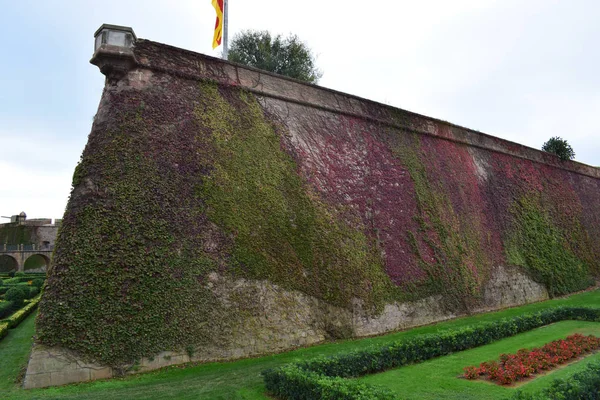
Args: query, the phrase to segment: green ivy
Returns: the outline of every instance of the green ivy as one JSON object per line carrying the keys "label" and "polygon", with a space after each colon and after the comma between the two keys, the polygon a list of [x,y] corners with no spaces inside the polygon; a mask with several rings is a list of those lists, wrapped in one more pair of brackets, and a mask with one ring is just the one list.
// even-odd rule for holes
{"label": "green ivy", "polygon": [[[58,237],[53,265],[50,269],[37,323],[37,336],[43,344],[64,346],[92,359],[120,370],[135,364],[141,357],[152,357],[164,350],[188,351],[205,346],[227,348],[251,312],[255,294],[245,290],[232,293],[226,302],[209,285],[210,273],[274,282],[288,289],[297,290],[349,309],[354,298],[362,299],[369,308],[380,309],[389,293],[390,282],[383,270],[379,256],[356,222],[345,223],[310,190],[297,173],[297,164],[281,147],[281,130],[262,110],[255,97],[237,89],[220,89],[209,83],[202,83],[193,116],[196,129],[192,135],[152,131],[148,119],[161,117],[161,111],[150,104],[153,98],[163,94],[150,92],[130,100],[136,107],[117,107],[108,123],[93,131],[73,178],[73,190]],[[159,140],[166,140],[173,151],[157,148]],[[215,241],[214,250],[204,248],[208,241]]]}
{"label": "green ivy", "polygon": [[549,214],[545,212],[540,202],[539,196],[530,194],[523,197],[514,203],[510,211],[514,218],[513,228],[506,241],[505,245],[507,260],[510,264],[523,267],[538,281],[544,283],[551,296],[555,296],[569,293],[589,287],[593,282],[588,264],[574,253],[569,246],[568,233],[558,228],[553,222]]}
{"label": "green ivy", "polygon": [[4,244],[14,245],[21,244],[33,244],[32,239],[33,227],[23,225],[13,224],[2,224],[0,227],[0,246]]}

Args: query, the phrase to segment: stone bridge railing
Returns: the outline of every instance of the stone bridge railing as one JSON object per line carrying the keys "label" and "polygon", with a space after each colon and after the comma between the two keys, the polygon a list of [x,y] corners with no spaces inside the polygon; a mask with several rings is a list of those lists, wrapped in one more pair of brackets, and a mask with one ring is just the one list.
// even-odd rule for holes
{"label": "stone bridge railing", "polygon": [[6,252],[29,251],[42,251],[44,252],[49,251],[53,251],[54,245],[40,246],[33,244],[19,244],[15,245],[3,244],[0,248],[0,253]]}
{"label": "stone bridge railing", "polygon": [[13,245],[4,244],[0,246],[0,257],[5,258],[7,257],[11,260],[13,267],[16,271],[24,271],[25,263],[30,257],[37,255],[41,256],[45,260],[45,265],[34,271],[46,271],[49,266],[54,246],[38,246],[34,244],[26,245],[25,244]]}

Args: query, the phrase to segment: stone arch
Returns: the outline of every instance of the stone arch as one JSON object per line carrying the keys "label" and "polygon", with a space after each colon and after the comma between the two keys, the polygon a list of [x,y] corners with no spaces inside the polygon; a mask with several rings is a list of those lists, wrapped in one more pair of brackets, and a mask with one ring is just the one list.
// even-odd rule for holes
{"label": "stone arch", "polygon": [[46,272],[50,264],[50,259],[46,255],[42,254],[33,254],[26,258],[24,263],[23,270],[27,272]]}
{"label": "stone arch", "polygon": [[1,256],[0,254],[0,272],[8,272],[15,271],[15,273],[18,269],[18,260],[15,258],[11,256],[6,254],[2,254]]}

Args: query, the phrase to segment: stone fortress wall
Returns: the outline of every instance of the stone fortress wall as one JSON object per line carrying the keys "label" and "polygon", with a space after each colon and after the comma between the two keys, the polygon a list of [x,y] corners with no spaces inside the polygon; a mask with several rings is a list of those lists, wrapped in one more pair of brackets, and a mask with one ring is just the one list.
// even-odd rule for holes
{"label": "stone fortress wall", "polygon": [[[330,339],[374,335],[478,312],[529,303],[589,287],[597,276],[600,238],[600,170],[580,163],[562,161],[552,155],[439,120],[140,38],[115,67],[114,54],[99,64],[108,79],[82,161],[74,175],[73,186],[37,326],[39,340],[33,348],[24,387],[41,387],[112,376],[190,361],[223,360],[277,352]],[[79,308],[79,301],[103,306],[67,320],[63,314]],[[80,246],[81,256],[66,251]],[[78,291],[79,286],[89,284],[92,290]],[[96,320],[87,322],[84,315],[94,314]],[[564,273],[560,282],[550,278]]]}

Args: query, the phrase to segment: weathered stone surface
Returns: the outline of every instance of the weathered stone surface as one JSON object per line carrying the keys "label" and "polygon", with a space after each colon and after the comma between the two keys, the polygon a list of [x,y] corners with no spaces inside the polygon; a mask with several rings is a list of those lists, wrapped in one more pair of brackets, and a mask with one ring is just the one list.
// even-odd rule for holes
{"label": "weathered stone surface", "polygon": [[32,350],[29,361],[28,367],[23,386],[28,389],[63,385],[71,383],[91,380],[109,378],[113,376],[113,372],[111,368],[80,360],[78,356],[66,349],[56,347],[50,348],[39,344],[35,344]]}
{"label": "weathered stone surface", "polygon": [[374,335],[401,329],[428,324],[456,317],[457,315],[446,311],[443,306],[443,299],[439,296],[432,296],[424,299],[412,302],[387,304],[381,314],[377,316],[371,316],[364,312],[358,303],[355,309],[354,323],[355,331],[357,336],[365,336]]}
{"label": "weathered stone surface", "polygon": [[[488,306],[489,309],[505,308],[549,299],[548,292],[544,285],[536,282],[515,268],[508,268],[503,266],[499,266],[494,270],[494,274],[483,289],[483,304]],[[477,311],[486,310],[485,306]]]}

